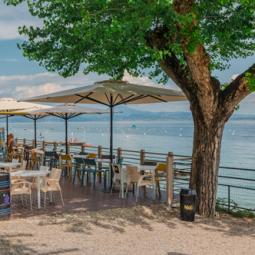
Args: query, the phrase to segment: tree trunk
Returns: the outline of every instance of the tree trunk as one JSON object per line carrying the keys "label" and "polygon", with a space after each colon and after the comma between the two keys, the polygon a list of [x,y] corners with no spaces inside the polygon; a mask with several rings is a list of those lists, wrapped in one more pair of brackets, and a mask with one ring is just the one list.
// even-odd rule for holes
{"label": "tree trunk", "polygon": [[222,138],[225,122],[223,116],[215,116],[212,121],[210,125],[205,125],[203,116],[198,114],[198,111],[193,112],[194,128],[193,154],[192,157],[192,168],[190,182],[190,188],[196,189],[197,195],[197,212],[201,215],[209,217],[214,217],[215,213],[216,198],[217,194],[218,178],[218,174],[220,159],[221,144]]}

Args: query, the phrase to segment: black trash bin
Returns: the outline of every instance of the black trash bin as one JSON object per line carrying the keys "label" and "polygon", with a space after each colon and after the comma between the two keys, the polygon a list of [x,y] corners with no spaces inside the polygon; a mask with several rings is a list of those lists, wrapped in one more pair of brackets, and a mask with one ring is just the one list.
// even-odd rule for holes
{"label": "black trash bin", "polygon": [[180,194],[180,216],[181,220],[193,222],[195,218],[196,204],[196,193],[194,190],[188,189],[181,189]]}
{"label": "black trash bin", "polygon": [[10,177],[9,173],[0,173],[0,218],[5,217],[9,217],[11,213],[10,200]]}

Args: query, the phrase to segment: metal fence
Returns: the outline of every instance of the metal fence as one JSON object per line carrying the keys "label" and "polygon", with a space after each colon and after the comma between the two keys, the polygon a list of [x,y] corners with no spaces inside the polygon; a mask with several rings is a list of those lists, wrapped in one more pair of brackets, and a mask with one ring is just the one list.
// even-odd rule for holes
{"label": "metal fence", "polygon": [[[234,209],[243,209],[255,212],[255,169],[228,167],[221,166],[219,170],[218,188],[218,192],[217,196],[219,205],[229,210]],[[178,196],[180,189],[188,187],[189,183],[191,168],[191,157],[186,155],[174,155],[174,191],[176,196]],[[139,164],[143,161],[146,160],[158,162],[165,162],[169,153],[161,153],[144,151],[128,150],[118,148],[114,150],[114,154],[123,157],[124,161],[124,164]],[[89,153],[94,153],[109,154],[109,148],[98,146],[85,146],[84,143],[79,143],[73,144],[68,145],[70,153],[77,153],[81,151],[85,151]],[[43,147],[47,150],[55,149],[57,151],[64,151],[65,147],[64,143],[54,142],[38,141],[37,146]],[[17,139],[17,143],[33,145],[33,140]],[[166,185],[162,182],[162,190]]]}

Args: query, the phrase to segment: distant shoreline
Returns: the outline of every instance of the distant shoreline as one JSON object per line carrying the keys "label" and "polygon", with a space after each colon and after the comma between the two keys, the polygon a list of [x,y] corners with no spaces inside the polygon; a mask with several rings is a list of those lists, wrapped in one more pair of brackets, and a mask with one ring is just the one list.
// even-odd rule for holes
{"label": "distant shoreline", "polygon": [[[192,121],[192,114],[189,112],[152,112],[134,111],[130,110],[123,112],[115,113],[114,117],[114,121],[119,121],[123,122],[128,121],[162,121],[167,122],[172,120],[185,121],[189,120]],[[90,121],[100,122],[109,121],[109,115],[82,115],[70,120],[73,122],[92,122]],[[237,113],[232,116],[230,120],[248,120],[255,121],[255,114],[237,114]],[[24,117],[18,116],[13,116],[9,118],[9,123],[14,123],[25,122],[23,123],[31,122],[31,120]],[[40,122],[61,122],[62,120],[56,117],[50,116],[40,119]],[[4,117],[0,119],[0,123],[5,123],[5,119]]]}

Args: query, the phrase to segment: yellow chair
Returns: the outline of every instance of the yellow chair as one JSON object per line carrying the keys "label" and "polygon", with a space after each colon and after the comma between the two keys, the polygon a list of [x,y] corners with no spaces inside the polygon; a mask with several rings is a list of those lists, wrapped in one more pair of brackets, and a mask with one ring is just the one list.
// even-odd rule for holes
{"label": "yellow chair", "polygon": [[156,190],[158,191],[159,199],[161,198],[160,181],[164,178],[166,178],[167,167],[166,163],[158,163],[156,166],[155,170],[155,174]]}
{"label": "yellow chair", "polygon": [[66,169],[66,175],[69,181],[73,180],[72,179],[72,159],[71,155],[67,154],[65,155],[60,155],[60,167],[62,170]]}
{"label": "yellow chair", "polygon": [[87,156],[88,159],[95,159],[97,156],[97,154],[95,153],[89,153]]}

